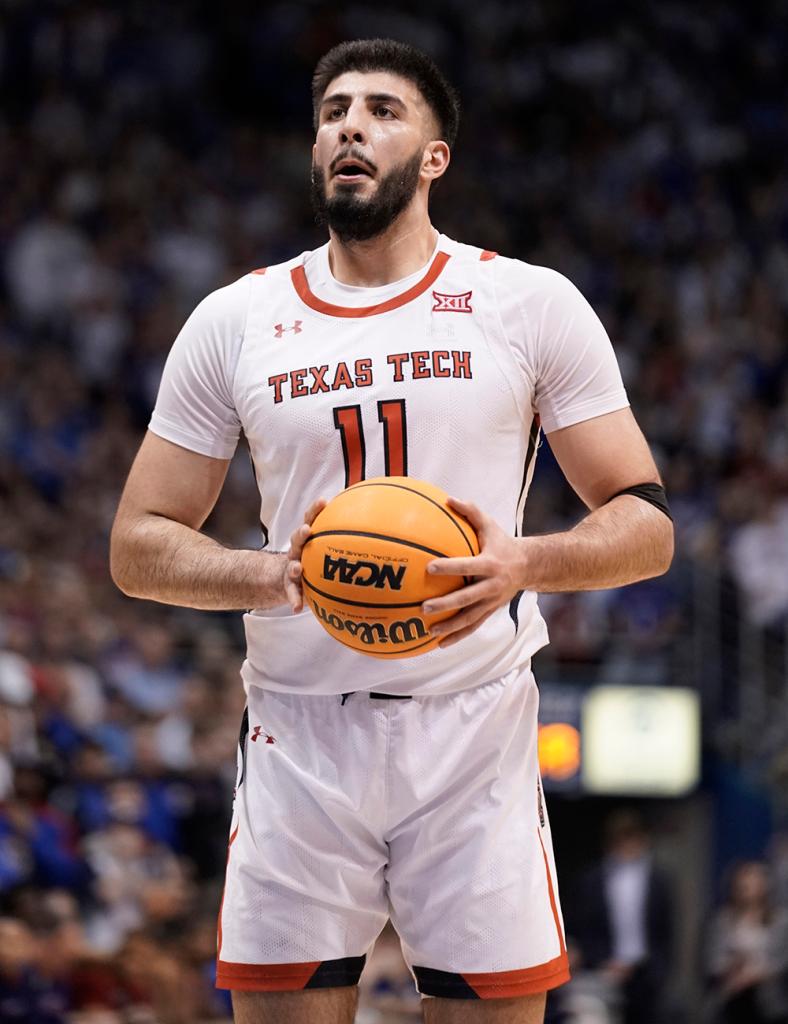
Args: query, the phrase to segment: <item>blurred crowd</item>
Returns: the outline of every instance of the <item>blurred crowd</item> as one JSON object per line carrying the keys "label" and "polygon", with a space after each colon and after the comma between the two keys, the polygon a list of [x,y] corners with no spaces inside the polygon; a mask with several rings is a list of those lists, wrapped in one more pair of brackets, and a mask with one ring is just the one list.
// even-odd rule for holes
{"label": "blurred crowd", "polygon": [[[311,70],[319,56],[340,38],[393,34],[432,52],[462,92],[463,120],[453,166],[434,197],[434,221],[449,235],[567,273],[592,302],[614,341],[635,411],[657,453],[675,516],[680,554],[671,575],[626,591],[545,599],[555,669],[601,672],[608,681],[670,682],[691,614],[687,574],[704,565],[732,582],[745,621],[774,634],[778,653],[788,611],[788,288],[788,180],[786,176],[788,11],[785,2],[596,4],[587,18],[569,0],[400,2],[389,12],[357,3],[239,4],[229,12],[201,2],[105,4],[94,0],[0,0],[0,595],[0,914],[0,1020],[59,1021],[68,1010],[98,1021],[195,1021],[225,1014],[228,1002],[211,985],[212,932],[223,866],[242,695],[238,617],[165,608],[122,598],[107,577],[108,535],[119,492],[147,421],[168,347],[192,307],[208,292],[248,271],[323,242],[308,205]],[[232,546],[260,546],[256,489],[243,455],[234,464],[208,531]],[[526,521],[533,532],[565,526],[580,513],[545,446]]]}

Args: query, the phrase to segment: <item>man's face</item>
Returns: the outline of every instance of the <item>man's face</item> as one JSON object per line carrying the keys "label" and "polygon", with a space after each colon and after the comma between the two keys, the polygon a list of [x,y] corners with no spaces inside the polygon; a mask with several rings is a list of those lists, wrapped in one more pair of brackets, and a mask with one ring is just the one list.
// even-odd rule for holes
{"label": "man's face", "polygon": [[342,241],[363,240],[374,237],[384,231],[409,204],[422,180],[431,180],[422,173],[430,160],[429,148],[437,133],[434,116],[414,84],[390,72],[348,72],[333,80],[328,86],[321,105],[316,140],[313,148],[312,197],[318,218],[329,225]]}

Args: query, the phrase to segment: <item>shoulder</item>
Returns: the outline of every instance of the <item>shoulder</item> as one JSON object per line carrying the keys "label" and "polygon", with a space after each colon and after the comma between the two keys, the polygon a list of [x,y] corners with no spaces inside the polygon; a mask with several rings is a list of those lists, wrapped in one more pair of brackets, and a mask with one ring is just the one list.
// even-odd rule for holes
{"label": "shoulder", "polygon": [[496,278],[499,284],[499,290],[505,290],[517,295],[521,303],[527,307],[542,308],[554,302],[559,304],[574,303],[580,301],[585,302],[577,286],[568,278],[557,270],[547,267],[528,263],[519,259],[501,256],[496,258]]}
{"label": "shoulder", "polygon": [[559,293],[565,289],[576,290],[571,281],[559,272],[547,267],[531,264],[521,259],[510,257],[495,251],[455,241],[442,235],[440,247],[449,253],[457,264],[474,264],[491,273],[501,285],[524,294],[533,293]]}
{"label": "shoulder", "polygon": [[242,327],[245,317],[249,299],[252,275],[246,274],[240,278],[211,292],[201,300],[192,313],[190,321],[193,326],[205,327],[215,323],[227,325],[237,323]]}
{"label": "shoulder", "polygon": [[453,262],[458,265],[467,264],[475,264],[488,265],[499,258],[499,254],[494,251],[463,243],[454,240],[445,235],[441,234],[438,245],[439,250],[451,256]]}
{"label": "shoulder", "polygon": [[533,264],[489,250],[445,239],[446,249],[458,265],[475,265],[479,272],[490,274],[493,280],[498,304],[503,307],[516,307],[533,322],[538,322],[546,311],[574,312],[578,307],[588,307],[585,298],[571,280],[558,271],[548,267]]}
{"label": "shoulder", "polygon": [[310,259],[315,257],[322,249],[307,250],[283,262],[262,266],[251,270],[246,276],[253,284],[268,284],[272,282],[277,282],[285,278],[289,278],[292,270],[305,265]]}
{"label": "shoulder", "polygon": [[210,326],[228,329],[235,334],[243,331],[250,302],[257,288],[274,286],[284,279],[289,280],[291,269],[303,265],[310,252],[305,252],[285,262],[268,266],[262,266],[251,270],[236,280],[213,291],[203,298],[190,317],[191,325],[204,328]]}

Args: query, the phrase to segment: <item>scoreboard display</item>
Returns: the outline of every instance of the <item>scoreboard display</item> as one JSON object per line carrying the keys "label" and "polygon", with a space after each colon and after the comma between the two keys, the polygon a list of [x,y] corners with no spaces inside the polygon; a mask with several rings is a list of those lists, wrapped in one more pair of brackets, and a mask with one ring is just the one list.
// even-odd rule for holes
{"label": "scoreboard display", "polygon": [[601,685],[589,687],[545,683],[540,686],[539,756],[544,785],[547,791],[595,795],[680,797],[688,794],[697,786],[700,775],[701,734],[699,695],[694,690],[680,687],[616,686]]}

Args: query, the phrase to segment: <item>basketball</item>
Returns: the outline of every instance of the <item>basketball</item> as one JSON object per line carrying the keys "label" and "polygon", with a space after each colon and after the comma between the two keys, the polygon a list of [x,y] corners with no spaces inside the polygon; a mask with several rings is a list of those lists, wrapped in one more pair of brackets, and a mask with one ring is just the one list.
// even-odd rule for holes
{"label": "basketball", "polygon": [[321,625],[337,640],[357,652],[381,658],[400,658],[418,655],[437,647],[440,637],[430,637],[429,626],[448,615],[423,616],[421,606],[428,598],[442,596],[466,584],[460,576],[429,576],[425,567],[438,557],[466,557],[479,554],[478,536],[466,520],[447,505],[447,494],[434,485],[407,477],[381,477],[360,482],[339,493],[317,516],[302,554],[302,581],[305,600]]}

